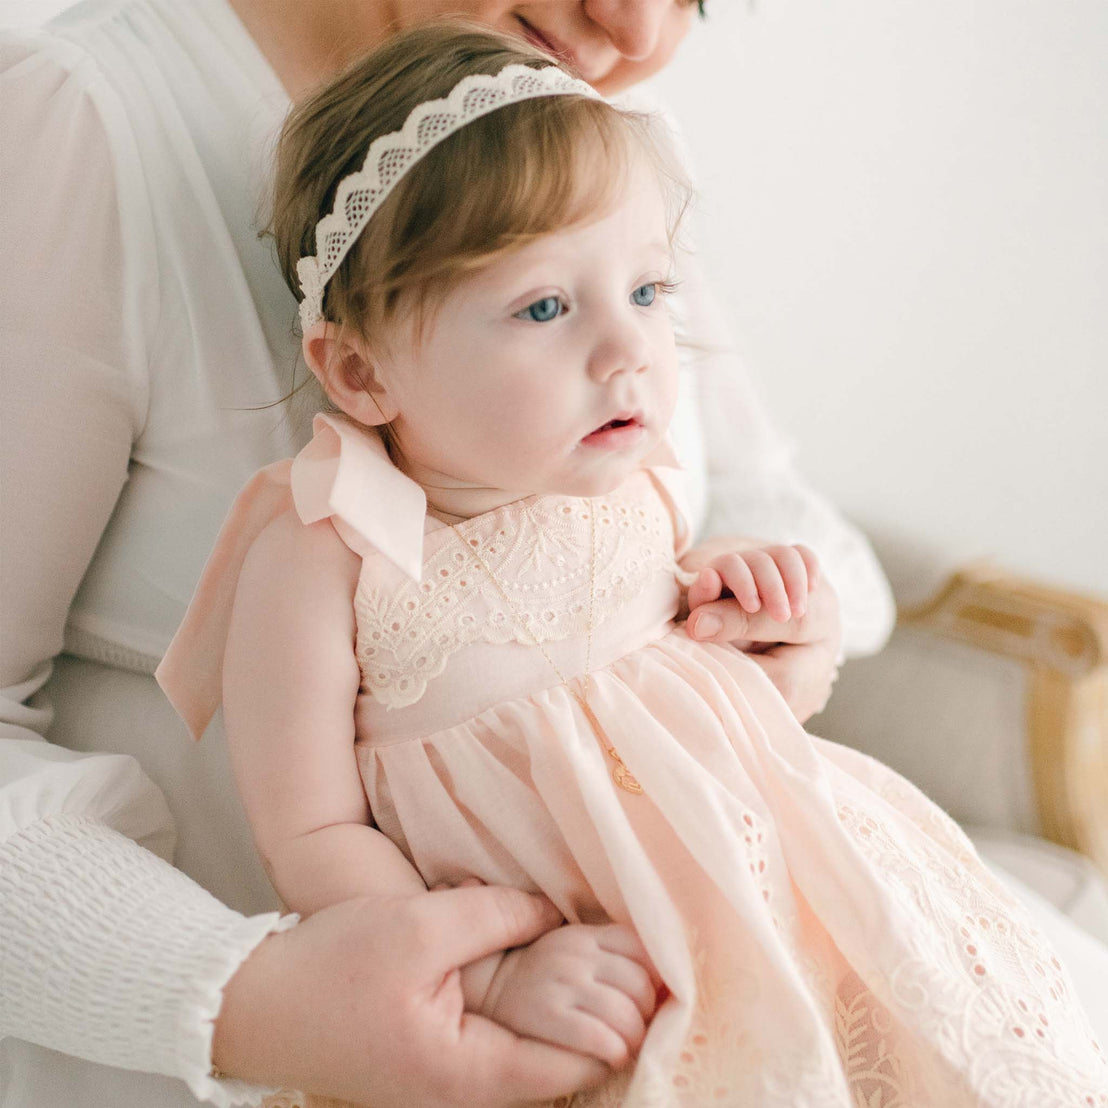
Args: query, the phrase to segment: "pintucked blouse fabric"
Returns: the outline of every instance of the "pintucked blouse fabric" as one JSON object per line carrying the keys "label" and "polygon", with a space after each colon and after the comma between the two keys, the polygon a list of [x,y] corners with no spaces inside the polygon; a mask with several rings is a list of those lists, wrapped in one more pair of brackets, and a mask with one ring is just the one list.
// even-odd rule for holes
{"label": "pintucked blouse fabric", "polygon": [[668,466],[649,465],[603,497],[532,496],[450,527],[419,514],[418,492],[399,510],[335,493],[338,486],[373,488],[403,480],[371,433],[320,417],[314,443],[289,467],[269,469],[233,508],[184,625],[159,673],[176,703],[202,689],[208,698],[189,726],[201,734],[219,681],[204,661],[225,635],[238,569],[254,538],[291,501],[306,524],[327,511],[337,533],[363,560],[353,599],[361,686],[355,710],[356,754],[375,822],[408,856],[429,884],[478,878],[544,892],[570,920],[626,922],[636,928],[671,995],[656,1015],[633,1071],[573,1103],[626,1108],[740,1108],[1009,1108],[1018,1104],[1108,1106],[1108,1060],[1085,1016],[1068,973],[1022,907],[987,871],[955,824],[908,783],[869,757],[807,735],[757,664],[734,648],[691,642],[673,621],[680,597],[676,557],[685,527],[680,477]]}
{"label": "pintucked blouse fabric", "polygon": [[[290,390],[297,349],[295,304],[257,230],[270,147],[288,103],[284,91],[225,0],[85,0],[44,31],[0,36],[0,414],[3,457],[0,686],[0,1036],[0,1080],[5,1108],[61,1108],[90,1099],[122,1108],[193,1104],[198,1096],[226,1104],[254,1095],[207,1077],[211,1019],[223,980],[276,920],[274,897],[255,858],[219,741],[191,748],[150,675],[178,625],[229,503],[252,473],[304,445],[316,396],[271,407]],[[787,446],[768,424],[690,269],[684,328],[699,353],[688,367],[675,429],[680,453],[697,480],[697,522],[814,546],[842,597],[850,650],[873,649],[889,630],[892,609],[887,589],[866,542],[794,475]],[[119,882],[147,891],[147,915],[137,921]],[[94,986],[72,992],[90,964],[103,969]],[[173,858],[179,873],[164,880],[157,855]],[[60,908],[44,917],[30,909],[49,898]],[[188,1083],[110,1068],[166,1074]]]}

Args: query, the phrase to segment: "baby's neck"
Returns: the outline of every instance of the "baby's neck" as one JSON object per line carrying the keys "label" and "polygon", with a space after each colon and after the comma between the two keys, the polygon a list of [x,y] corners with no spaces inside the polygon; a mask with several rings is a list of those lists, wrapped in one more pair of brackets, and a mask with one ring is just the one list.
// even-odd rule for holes
{"label": "baby's neck", "polygon": [[410,461],[399,454],[390,442],[389,450],[395,465],[422,488],[427,499],[427,510],[430,515],[447,524],[459,523],[531,495],[527,490],[512,490],[476,485],[462,479],[442,474]]}
{"label": "baby's neck", "polygon": [[449,487],[420,483],[427,498],[427,512],[433,517],[447,524],[455,524],[492,511],[505,505],[527,497],[529,493],[467,486]]}

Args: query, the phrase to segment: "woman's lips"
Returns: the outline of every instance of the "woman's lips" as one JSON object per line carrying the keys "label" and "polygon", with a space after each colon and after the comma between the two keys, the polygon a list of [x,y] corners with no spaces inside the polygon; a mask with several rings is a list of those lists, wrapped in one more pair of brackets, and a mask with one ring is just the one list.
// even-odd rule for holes
{"label": "woman's lips", "polygon": [[534,26],[519,14],[515,16],[521,27],[524,35],[534,46],[576,67],[576,60],[572,52],[559,42]]}

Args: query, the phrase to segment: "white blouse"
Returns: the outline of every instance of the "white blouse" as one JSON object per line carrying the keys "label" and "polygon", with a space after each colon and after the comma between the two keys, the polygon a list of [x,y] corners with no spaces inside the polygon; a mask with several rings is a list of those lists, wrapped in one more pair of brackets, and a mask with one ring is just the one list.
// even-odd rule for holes
{"label": "white blouse", "polygon": [[[176,627],[231,499],[255,469],[296,452],[307,438],[314,401],[310,389],[284,405],[297,363],[296,308],[258,228],[271,143],[289,103],[275,76],[225,0],[86,0],[41,32],[0,36],[0,332],[3,561],[0,570],[0,1102],[7,1108],[68,1108],[75,1103],[150,1108],[257,1101],[257,1089],[208,1077],[211,1033],[222,986],[257,942],[281,924],[274,895],[257,861],[218,734],[193,746],[150,676]],[[704,534],[731,531],[812,545],[841,596],[848,653],[870,652],[882,643],[893,621],[889,590],[866,542],[792,472],[789,449],[770,426],[693,272],[687,276],[683,311],[692,344],[675,431],[678,449],[699,483]]]}

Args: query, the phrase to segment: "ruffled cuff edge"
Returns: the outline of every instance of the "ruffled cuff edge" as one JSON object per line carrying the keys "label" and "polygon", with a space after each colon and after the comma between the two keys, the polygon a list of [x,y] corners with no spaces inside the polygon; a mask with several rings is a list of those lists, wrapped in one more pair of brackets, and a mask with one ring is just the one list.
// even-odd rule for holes
{"label": "ruffled cuff edge", "polygon": [[[192,1028],[182,1030],[182,1070],[190,1090],[197,1099],[225,1108],[241,1105],[259,1105],[264,1097],[277,1091],[275,1087],[261,1086],[220,1074],[211,1067],[211,1054],[215,1022],[222,1004],[224,986],[263,940],[271,934],[288,931],[300,921],[297,914],[282,915],[273,912],[242,919],[212,968],[210,977],[198,986],[200,994],[197,998],[199,1019]],[[197,1069],[191,1060],[203,1057],[209,1067],[203,1072],[188,1072]]]}

